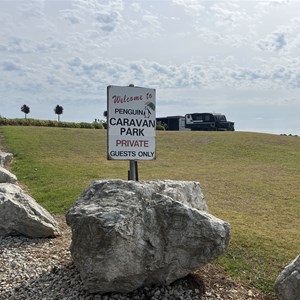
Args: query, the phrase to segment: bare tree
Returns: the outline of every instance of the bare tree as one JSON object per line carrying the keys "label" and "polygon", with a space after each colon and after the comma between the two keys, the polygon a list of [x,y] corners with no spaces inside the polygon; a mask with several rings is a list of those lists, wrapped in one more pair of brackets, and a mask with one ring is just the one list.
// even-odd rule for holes
{"label": "bare tree", "polygon": [[27,118],[27,114],[30,113],[30,107],[25,104],[21,107],[21,111],[25,114],[25,120]]}
{"label": "bare tree", "polygon": [[58,116],[58,123],[60,120],[60,115],[63,114],[63,107],[59,105],[57,105],[54,110],[55,114],[59,115]]}

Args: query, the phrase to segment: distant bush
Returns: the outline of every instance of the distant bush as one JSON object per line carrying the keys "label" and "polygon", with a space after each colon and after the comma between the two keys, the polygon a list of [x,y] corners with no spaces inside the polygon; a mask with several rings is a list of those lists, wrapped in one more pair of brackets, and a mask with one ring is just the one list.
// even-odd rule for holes
{"label": "distant bush", "polygon": [[93,125],[93,124],[85,122],[81,122],[80,124],[80,128],[88,128],[89,129],[94,128]]}
{"label": "distant bush", "polygon": [[92,122],[94,123],[82,122],[78,123],[74,122],[63,122],[48,120],[31,119],[29,118],[25,119],[25,118],[8,119],[6,118],[0,117],[0,126],[37,126],[52,127],[73,128],[77,128],[98,129],[104,129],[103,122]]}
{"label": "distant bush", "polygon": [[6,122],[6,118],[5,118],[1,116],[0,117],[0,126],[3,125],[5,125]]}
{"label": "distant bush", "polygon": [[57,121],[53,121],[49,120],[48,122],[47,120],[47,125],[44,126],[52,127],[56,127],[58,122]]}
{"label": "distant bush", "polygon": [[107,128],[106,123],[106,121],[98,119],[95,119],[93,123],[92,123],[94,127],[94,128],[99,129],[105,129]]}
{"label": "distant bush", "polygon": [[165,126],[160,122],[157,122],[156,126],[156,130],[166,130]]}
{"label": "distant bush", "polygon": [[104,128],[102,123],[94,122],[92,124],[95,129],[103,129]]}

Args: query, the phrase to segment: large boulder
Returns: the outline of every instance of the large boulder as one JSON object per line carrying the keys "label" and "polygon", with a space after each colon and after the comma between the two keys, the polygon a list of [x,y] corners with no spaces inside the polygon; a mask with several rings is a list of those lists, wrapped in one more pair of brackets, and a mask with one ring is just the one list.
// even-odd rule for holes
{"label": "large boulder", "polygon": [[13,174],[4,168],[0,166],[0,183],[16,183],[17,181],[17,177]]}
{"label": "large boulder", "polygon": [[74,262],[80,272],[81,278],[87,290],[92,293],[123,292],[130,292],[140,287],[155,284],[169,284],[174,281],[185,276],[223,253],[228,245],[230,237],[230,225],[208,213],[206,204],[198,183],[194,182],[173,181],[167,180],[142,182],[115,180],[100,180],[92,183],[88,189],[80,195],[76,202],[66,215],[66,219],[72,230],[72,238],[71,251]]}
{"label": "large boulder", "polygon": [[287,266],[284,269],[280,274],[277,279],[275,283],[275,291],[278,299],[281,300],[299,300],[300,298],[300,254],[298,257]]}
{"label": "large boulder", "polygon": [[13,157],[13,154],[4,152],[3,153],[0,149],[0,166],[2,166],[2,167],[11,162]]}
{"label": "large boulder", "polygon": [[23,191],[19,186],[8,183],[0,183],[0,236],[15,235],[22,235],[34,238],[49,237],[54,237],[60,234],[59,228],[57,223],[53,217],[31,197],[25,193]]}

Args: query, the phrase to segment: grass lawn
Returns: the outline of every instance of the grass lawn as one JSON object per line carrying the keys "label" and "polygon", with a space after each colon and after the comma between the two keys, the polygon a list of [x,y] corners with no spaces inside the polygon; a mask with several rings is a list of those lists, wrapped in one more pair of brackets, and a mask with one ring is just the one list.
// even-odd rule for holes
{"label": "grass lawn", "polygon": [[[157,159],[153,161],[139,161],[139,180],[160,179],[170,179],[199,181],[204,193],[210,212],[216,216],[229,222],[232,228],[231,244],[225,255],[218,259],[217,263],[223,266],[229,274],[260,289],[266,293],[273,294],[274,281],[284,267],[300,253],[300,138],[267,134],[239,132],[179,132],[157,131]],[[95,179],[121,178],[127,180],[128,161],[108,161],[106,151],[106,130],[52,128],[42,127],[19,127],[1,126],[0,131],[0,145],[2,149],[13,153],[15,159],[11,167],[20,182],[41,205],[51,212],[57,214],[64,213],[74,202],[80,193]]]}

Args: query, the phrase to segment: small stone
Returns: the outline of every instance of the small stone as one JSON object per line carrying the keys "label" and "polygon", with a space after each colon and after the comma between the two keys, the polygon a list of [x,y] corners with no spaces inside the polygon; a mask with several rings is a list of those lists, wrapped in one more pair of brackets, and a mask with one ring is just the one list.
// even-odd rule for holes
{"label": "small stone", "polygon": [[11,267],[14,268],[18,265],[17,264],[16,261],[12,261],[11,263]]}

